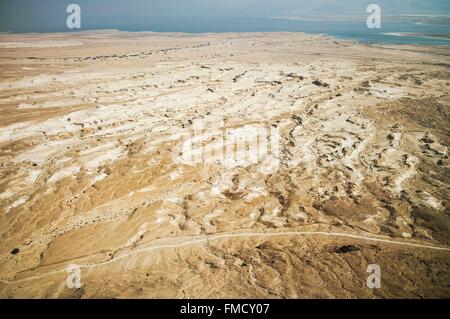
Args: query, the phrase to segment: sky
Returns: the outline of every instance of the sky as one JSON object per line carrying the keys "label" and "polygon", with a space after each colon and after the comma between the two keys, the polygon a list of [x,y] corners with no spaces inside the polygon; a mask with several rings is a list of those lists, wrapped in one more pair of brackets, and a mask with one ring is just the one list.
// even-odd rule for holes
{"label": "sky", "polygon": [[66,8],[68,4],[73,3],[79,4],[82,11],[83,21],[100,26],[107,26],[114,25],[114,21],[128,22],[158,19],[231,18],[263,18],[311,14],[320,15],[365,15],[366,6],[372,3],[379,4],[383,14],[438,14],[450,15],[450,0],[70,0],[0,0],[0,31],[16,31],[22,29],[28,29],[48,27],[56,27],[64,25],[67,17]]}

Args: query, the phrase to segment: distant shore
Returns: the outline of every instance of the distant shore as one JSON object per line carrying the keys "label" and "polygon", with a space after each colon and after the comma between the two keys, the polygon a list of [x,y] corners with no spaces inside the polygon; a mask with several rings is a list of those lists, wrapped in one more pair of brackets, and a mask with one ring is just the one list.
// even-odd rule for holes
{"label": "distant shore", "polygon": [[[123,32],[145,32],[197,34],[247,33],[262,32],[299,32],[311,34],[324,34],[338,38],[364,43],[393,44],[442,45],[448,45],[448,39],[444,36],[449,34],[447,21],[445,17],[411,16],[383,16],[381,29],[369,29],[366,24],[366,16],[316,16],[306,15],[304,16],[286,16],[263,18],[226,18],[218,19],[206,18],[196,19],[195,24],[192,19],[157,19],[145,21],[106,22],[100,23],[85,21],[81,26],[80,32],[92,30],[119,30]],[[7,31],[18,34],[32,32],[37,33],[62,32],[66,34],[78,31],[68,29],[63,25],[48,27],[43,26],[25,27],[18,25],[9,27]],[[416,37],[400,37],[392,34],[405,33],[421,35]],[[438,38],[434,35],[444,35]]]}
{"label": "distant shore", "polygon": [[239,34],[243,35],[274,34],[302,34],[315,37],[324,37],[336,41],[353,43],[354,45],[403,46],[445,47],[450,45],[450,35],[410,33],[408,32],[391,32],[381,33],[380,36],[402,39],[409,39],[409,38],[439,41],[438,45],[433,42],[429,44],[416,41],[401,41],[397,42],[387,41],[362,41],[356,38],[342,36],[325,33],[315,33],[299,31],[279,31],[257,32],[207,32],[203,33],[175,32],[137,31],[131,31],[112,29],[95,29],[93,30],[85,30],[65,32],[64,31],[52,32],[25,32],[21,33],[7,32],[0,32],[0,48],[14,49],[17,48],[28,48],[65,47],[82,45],[90,39],[106,39],[116,37],[132,38],[144,36],[165,37],[180,37],[219,36],[223,36]]}

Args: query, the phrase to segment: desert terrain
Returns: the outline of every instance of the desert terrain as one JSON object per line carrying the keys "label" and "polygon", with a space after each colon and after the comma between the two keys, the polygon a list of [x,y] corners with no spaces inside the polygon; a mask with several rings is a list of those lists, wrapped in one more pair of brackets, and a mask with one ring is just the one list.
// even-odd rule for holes
{"label": "desert terrain", "polygon": [[[44,34],[0,34],[0,298],[450,298],[449,140],[450,88],[450,49],[443,47],[365,45],[302,33],[184,34],[133,33],[108,31]],[[204,148],[231,129],[255,125],[279,132],[279,150],[245,165],[229,165],[212,161],[180,162],[184,143],[201,119],[207,137],[199,141]],[[367,286],[368,265],[380,265],[381,287],[373,290]],[[80,268],[80,287],[68,287],[67,279],[73,266]]]}

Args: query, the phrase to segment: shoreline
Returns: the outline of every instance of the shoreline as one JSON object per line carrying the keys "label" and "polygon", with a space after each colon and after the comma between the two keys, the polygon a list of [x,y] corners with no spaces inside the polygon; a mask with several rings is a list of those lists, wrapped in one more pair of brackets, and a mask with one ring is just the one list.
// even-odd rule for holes
{"label": "shoreline", "polygon": [[[28,46],[8,47],[1,44],[9,42],[3,41],[2,36],[6,37],[8,36],[15,37],[26,36],[24,37],[34,36],[43,37],[47,36],[54,37],[60,36],[81,37],[100,35],[111,36],[111,37],[125,35],[136,35],[162,37],[166,37],[171,38],[179,36],[184,37],[221,36],[236,35],[243,35],[250,36],[254,35],[287,34],[295,34],[322,38],[334,41],[352,44],[353,45],[375,47],[397,47],[432,48],[445,48],[450,46],[450,39],[448,44],[431,44],[401,43],[379,42],[361,41],[343,36],[327,34],[328,33],[311,33],[300,31],[289,31],[241,32],[205,32],[201,33],[193,32],[166,32],[144,31],[130,31],[114,29],[93,29],[93,30],[46,32],[23,32],[19,33],[9,32],[0,32],[0,48],[6,49],[25,48],[33,48],[33,46]],[[399,37],[410,37],[409,33],[395,32],[388,32],[384,34]],[[31,43],[38,40],[29,39]],[[423,38],[432,37],[423,35]],[[75,43],[73,46],[79,45]]]}
{"label": "shoreline", "polygon": [[[135,34],[166,36],[172,36],[177,35],[190,36],[240,34],[283,34],[288,33],[314,35],[327,37],[341,41],[349,41],[356,44],[371,45],[391,45],[425,47],[446,47],[450,46],[450,35],[444,34],[433,34],[414,32],[386,32],[374,33],[370,35],[366,34],[356,35],[351,36],[343,34],[334,34],[327,32],[313,32],[305,30],[293,31],[235,31],[213,32],[184,32],[143,30],[133,31],[117,29],[90,29],[58,31],[42,32],[27,32],[5,31],[0,32],[0,41],[2,36],[30,36],[34,35],[38,36],[49,35],[57,36],[59,35],[70,36],[78,34],[85,35],[100,33]],[[435,41],[445,41],[445,43],[430,43],[426,42],[420,43],[416,41],[411,41],[411,43],[396,42],[391,40],[379,40],[379,36],[388,36],[394,38],[416,38]],[[362,38],[375,35],[378,39]]]}

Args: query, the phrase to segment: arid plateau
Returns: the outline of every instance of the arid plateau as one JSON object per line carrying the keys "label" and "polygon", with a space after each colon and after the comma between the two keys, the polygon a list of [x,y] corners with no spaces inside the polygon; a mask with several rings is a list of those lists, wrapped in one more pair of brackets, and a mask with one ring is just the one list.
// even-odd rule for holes
{"label": "arid plateau", "polygon": [[[299,33],[255,33],[193,34],[132,33],[105,30],[88,32],[43,34],[0,34],[0,298],[450,298],[449,139],[450,89],[450,52],[448,47],[370,45]],[[187,137],[195,138],[195,123],[202,121],[204,136],[196,141],[202,150],[210,150],[234,129],[256,126],[278,132],[277,138],[267,135],[268,143],[278,142],[277,153],[259,154],[247,164],[206,161],[204,156],[192,164],[179,160]],[[368,287],[369,265],[379,265],[381,287]],[[233,146],[233,155],[242,156],[252,140]],[[67,285],[71,270],[78,269],[78,287]]]}

